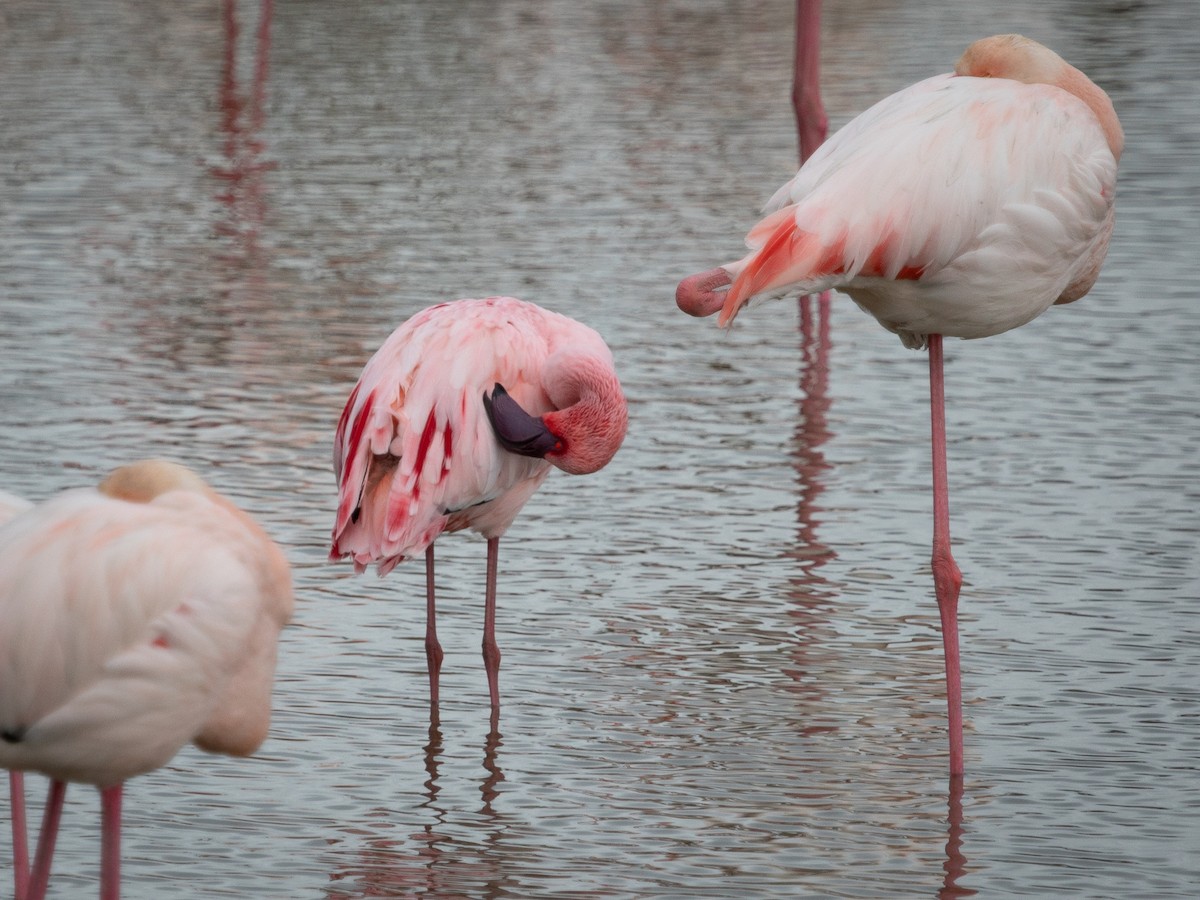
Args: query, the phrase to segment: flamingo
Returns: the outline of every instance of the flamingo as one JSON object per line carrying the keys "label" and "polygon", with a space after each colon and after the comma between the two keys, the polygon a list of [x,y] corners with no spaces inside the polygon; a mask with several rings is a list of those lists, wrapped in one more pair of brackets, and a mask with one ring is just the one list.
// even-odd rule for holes
{"label": "flamingo", "polygon": [[424,551],[426,567],[426,647],[432,716],[436,718],[442,651],[435,624],[434,542],[441,533],[472,529],[488,539],[483,652],[493,718],[499,711],[498,670],[501,656],[494,632],[499,539],[554,466],[570,474],[590,474],[604,467],[618,451],[627,429],[627,406],[608,347],[595,331],[569,318],[508,296],[447,302],[424,309],[398,327],[365,366],[337,425],[333,460],[339,491],[330,560],[351,559],[358,573],[374,562],[381,577],[403,560]]}
{"label": "flamingo", "polygon": [[750,252],[740,260],[684,279],[675,296],[681,310],[700,317],[720,311],[719,325],[728,325],[751,297],[787,287],[808,294],[834,288],[844,292],[910,348],[929,350],[934,513],[933,570],[945,649],[951,776],[964,773],[957,612],[961,574],[951,555],[945,437],[942,337],[983,338],[1024,325],[1053,306],[1084,297],[1097,279],[1112,234],[1117,167],[1124,136],[1109,96],[1086,76],[1047,47],[1019,35],[999,35],[973,42],[951,72],[926,79],[876,103],[823,144],[767,205],[767,214],[746,236]]}
{"label": "flamingo", "polygon": [[70,490],[13,517],[0,528],[0,768],[44,773],[52,779],[32,871],[27,878],[18,871],[17,900],[41,900],[45,895],[67,781],[89,783],[100,788],[102,813],[101,898],[119,896],[119,842],[123,781],[166,764],[188,741],[207,751],[243,756],[253,753],[267,736],[277,636],[292,614],[293,602],[289,566],[282,552],[252,520],[186,468],[158,459],[116,469],[95,489]]}

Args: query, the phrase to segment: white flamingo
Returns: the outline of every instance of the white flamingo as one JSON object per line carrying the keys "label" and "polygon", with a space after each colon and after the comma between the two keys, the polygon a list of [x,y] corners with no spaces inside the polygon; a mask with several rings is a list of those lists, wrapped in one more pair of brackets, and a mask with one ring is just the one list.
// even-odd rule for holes
{"label": "white flamingo", "polygon": [[946,655],[951,774],[963,773],[957,606],[961,575],[950,551],[941,336],[984,338],[1024,325],[1052,306],[1077,300],[1091,289],[1103,264],[1113,226],[1117,166],[1124,135],[1109,97],[1085,75],[1046,47],[1018,35],[1000,35],[972,43],[951,72],[926,79],[876,103],[819,147],[768,205],[768,213],[747,235],[748,254],[734,262],[687,278],[677,287],[677,305],[694,316],[720,312],[719,324],[727,326],[752,296],[782,290],[803,294],[842,290],[911,348],[929,347],[934,471],[934,574]]}
{"label": "white flamingo", "polygon": [[[95,489],[73,490],[12,516],[0,529],[0,768],[44,773],[52,779],[35,861],[28,879],[18,870],[17,900],[43,900],[67,781],[90,783],[100,788],[102,811],[101,898],[118,897],[120,816],[123,781],[166,764],[189,741],[206,751],[238,755],[253,754],[267,735],[277,636],[293,613],[290,567],[281,551],[253,520],[184,467],[160,461],[148,461],[116,470]],[[14,834],[19,803],[14,785]]]}

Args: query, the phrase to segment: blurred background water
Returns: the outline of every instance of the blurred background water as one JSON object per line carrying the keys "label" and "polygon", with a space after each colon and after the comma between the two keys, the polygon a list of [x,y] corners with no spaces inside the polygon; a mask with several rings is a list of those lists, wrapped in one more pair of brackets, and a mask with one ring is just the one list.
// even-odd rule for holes
{"label": "blurred background water", "polygon": [[[283,635],[273,735],[255,760],[214,759],[194,750],[127,786],[124,878],[126,897],[821,897],[966,896],[1193,897],[1200,888],[1200,550],[1195,264],[1200,206],[1200,38],[1190,0],[828,1],[823,16],[822,89],[834,129],[883,95],[950,66],[971,39],[1016,30],[1050,45],[1110,92],[1125,127],[1116,231],[1105,272],[1089,297],[990,341],[947,343],[952,528],[965,581],[961,606],[968,759],[964,790],[948,789],[941,647],[931,581],[927,363],[840,296],[825,327],[791,300],[752,310],[729,334],[675,310],[678,278],[734,257],[761,204],[795,169],[791,0],[466,0],[456,3],[7,1],[0,9],[0,487],[39,500],[139,456],[183,459],[261,519],[295,563],[298,615]],[[515,294],[584,320],[610,341],[631,404],[630,436],[614,463],[591,478],[551,477],[502,543],[499,618],[503,718],[491,729],[480,656],[484,544],[461,535],[440,542],[441,636],[446,648],[440,727],[430,728],[423,648],[423,566],[410,562],[382,580],[325,562],[335,492],[330,467],[331,431],[364,361],[402,319],[436,300]],[[51,895],[90,896],[97,888],[97,793],[78,786],[70,790]],[[0,896],[11,890],[9,844],[0,842]]]}

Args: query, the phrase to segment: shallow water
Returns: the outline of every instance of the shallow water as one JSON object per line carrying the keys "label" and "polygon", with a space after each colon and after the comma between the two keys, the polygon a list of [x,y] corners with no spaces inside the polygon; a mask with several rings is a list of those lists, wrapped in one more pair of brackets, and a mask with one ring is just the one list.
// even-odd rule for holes
{"label": "shallow water", "polygon": [[[298,615],[283,637],[272,736],[255,760],[216,759],[192,750],[127,786],[124,885],[127,898],[934,896],[1192,897],[1200,888],[1200,532],[1194,255],[1200,191],[1200,42],[1190,2],[827,3],[822,87],[835,128],[883,94],[948,67],[972,38],[1017,29],[1052,46],[1110,91],[1126,129],[1116,235],[1103,277],[1088,298],[991,341],[947,343],[952,530],[965,581],[961,607],[968,772],[962,792],[947,789],[941,645],[929,571],[927,365],[843,298],[833,299],[826,350],[791,300],[753,310],[728,334],[676,312],[677,278],[731,257],[760,205],[794,169],[789,2],[612,2],[169,4],[11,0],[0,11],[0,397],[0,486],[39,500],[137,456],[184,459],[263,521],[295,563]],[[332,427],[366,357],[405,316],[439,299],[513,293],[594,325],[612,345],[631,404],[631,433],[614,463],[592,478],[551,477],[501,544],[502,719],[491,729],[480,658],[484,544],[460,535],[438,543],[444,666],[440,728],[429,728],[422,637],[423,567],[408,563],[382,581],[324,561],[335,493],[329,464]],[[90,787],[70,789],[51,895],[90,896],[96,888],[98,800]],[[0,841],[0,895],[9,888],[9,845]]]}

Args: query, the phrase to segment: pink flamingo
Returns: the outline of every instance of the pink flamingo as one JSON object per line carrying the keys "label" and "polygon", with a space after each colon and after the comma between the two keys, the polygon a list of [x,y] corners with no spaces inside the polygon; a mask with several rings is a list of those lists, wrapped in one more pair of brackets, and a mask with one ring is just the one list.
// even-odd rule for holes
{"label": "pink flamingo", "polygon": [[833,289],[843,291],[912,349],[928,347],[930,361],[934,513],[933,571],[945,646],[951,775],[963,774],[957,604],[961,575],[951,555],[945,447],[942,335],[979,339],[1024,325],[1052,306],[1084,297],[1098,276],[1112,232],[1117,164],[1123,145],[1123,133],[1109,97],[1082,73],[1044,46],[1016,34],[978,40],[964,52],[953,72],[926,79],[877,103],[824,143],[768,204],[768,214],[746,236],[750,252],[738,261],[687,278],[677,287],[677,305],[694,316],[720,312],[719,325],[727,325],[752,296],[784,288],[810,293]]}
{"label": "pink flamingo", "polygon": [[593,473],[609,463],[621,444],[627,428],[627,407],[608,347],[595,331],[573,320],[511,297],[446,302],[419,312],[396,329],[366,365],[341,415],[335,438],[334,467],[340,490],[330,559],[351,558],[358,572],[374,562],[381,577],[403,560],[424,551],[426,563],[426,646],[432,713],[436,717],[439,673],[443,656],[435,625],[434,541],[441,533],[469,528],[488,538],[483,653],[493,715],[499,710],[498,673],[500,654],[494,632],[499,539],[554,466],[571,474]]}
{"label": "pink flamingo", "polygon": [[[102,812],[101,898],[113,900],[119,895],[120,818],[123,781],[166,764],[188,741],[207,751],[246,756],[254,752],[267,735],[277,635],[291,615],[293,604],[289,567],[281,551],[253,521],[186,468],[161,461],[147,461],[116,470],[95,490],[71,490],[11,518],[0,530],[0,768],[43,772],[52,779],[32,872],[17,871],[17,900],[43,900],[47,887],[67,781],[90,783],[100,787]],[[19,804],[14,792],[14,830]]]}

